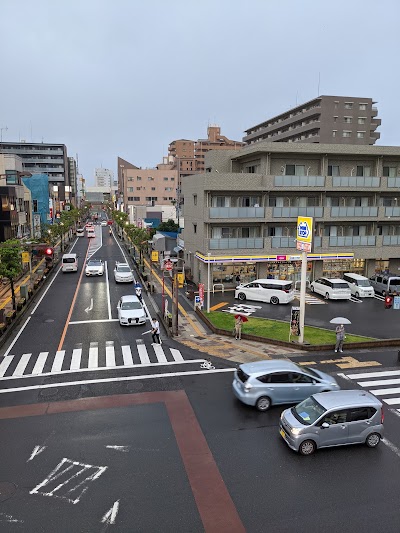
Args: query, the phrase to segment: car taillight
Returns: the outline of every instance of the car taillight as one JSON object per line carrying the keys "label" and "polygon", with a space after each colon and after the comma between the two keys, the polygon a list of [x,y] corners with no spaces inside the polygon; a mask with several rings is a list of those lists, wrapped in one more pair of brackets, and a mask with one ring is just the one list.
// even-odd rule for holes
{"label": "car taillight", "polygon": [[285,294],[286,293],[287,293],[291,292],[287,289],[284,289]]}
{"label": "car taillight", "polygon": [[381,412],[381,424],[383,424],[384,420],[384,412],[383,407],[382,405]]}

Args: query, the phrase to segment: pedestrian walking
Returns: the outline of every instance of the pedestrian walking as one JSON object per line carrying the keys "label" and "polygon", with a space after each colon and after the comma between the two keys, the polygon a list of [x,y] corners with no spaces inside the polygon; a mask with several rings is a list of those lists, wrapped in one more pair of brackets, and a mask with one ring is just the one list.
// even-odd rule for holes
{"label": "pedestrian walking", "polygon": [[161,344],[160,339],[160,330],[159,323],[157,319],[158,318],[152,318],[152,323],[151,321],[152,328],[151,332],[152,334],[153,344]]}
{"label": "pedestrian walking", "polygon": [[239,274],[237,274],[235,278],[236,283],[240,283],[241,279]]}
{"label": "pedestrian walking", "polygon": [[143,302],[142,292],[142,288],[140,284],[138,283],[136,283],[135,287],[135,291],[136,295],[141,303]]}
{"label": "pedestrian walking", "polygon": [[237,315],[235,319],[235,339],[237,340],[241,340],[241,333],[243,321],[243,317],[241,315]]}
{"label": "pedestrian walking", "polygon": [[343,324],[341,324],[336,327],[336,339],[335,352],[337,353],[338,351],[342,353],[343,351],[343,345],[345,337],[345,329]]}

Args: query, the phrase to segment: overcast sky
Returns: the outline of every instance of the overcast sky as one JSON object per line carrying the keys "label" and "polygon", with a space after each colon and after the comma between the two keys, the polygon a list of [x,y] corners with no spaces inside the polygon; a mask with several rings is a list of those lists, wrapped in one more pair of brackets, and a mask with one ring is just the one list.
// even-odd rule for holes
{"label": "overcast sky", "polygon": [[116,171],[118,155],[141,167],[152,167],[161,162],[172,140],[182,138],[194,139],[206,137],[207,124],[220,124],[222,134],[234,140],[241,140],[244,130],[295,105],[318,95],[318,80],[320,72],[320,94],[371,97],[378,102],[379,116],[382,120],[380,144],[400,145],[399,75],[398,70],[400,34],[399,28],[400,0],[83,0],[0,0],[0,47],[1,53],[0,118],[3,140],[66,143],[70,157],[79,154],[79,168],[91,185],[95,166],[102,166]]}

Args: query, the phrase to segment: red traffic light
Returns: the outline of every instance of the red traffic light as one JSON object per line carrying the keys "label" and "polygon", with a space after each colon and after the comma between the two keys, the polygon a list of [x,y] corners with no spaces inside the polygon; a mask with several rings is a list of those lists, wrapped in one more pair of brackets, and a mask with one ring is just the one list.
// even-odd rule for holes
{"label": "red traffic light", "polygon": [[393,297],[391,296],[386,296],[385,298],[384,305],[385,309],[389,309],[392,308],[393,302]]}
{"label": "red traffic light", "polygon": [[53,255],[53,248],[48,247],[48,248],[45,249],[45,255],[49,256]]}

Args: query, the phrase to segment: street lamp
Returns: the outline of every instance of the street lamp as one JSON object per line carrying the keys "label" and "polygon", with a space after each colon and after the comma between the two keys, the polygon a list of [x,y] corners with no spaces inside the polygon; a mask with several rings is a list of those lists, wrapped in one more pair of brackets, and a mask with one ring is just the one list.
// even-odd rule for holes
{"label": "street lamp", "polygon": [[207,280],[207,313],[210,313],[210,287],[211,283],[210,268],[210,258],[211,254],[212,253],[208,252],[208,261]]}
{"label": "street lamp", "polygon": [[61,252],[62,254],[64,250],[63,241],[63,232],[64,234],[63,229],[64,223],[62,222],[60,222],[61,230]]}

